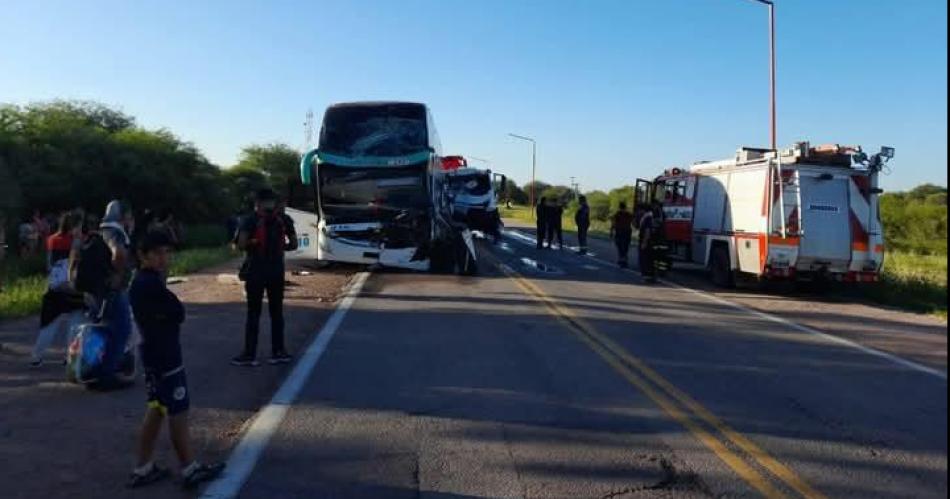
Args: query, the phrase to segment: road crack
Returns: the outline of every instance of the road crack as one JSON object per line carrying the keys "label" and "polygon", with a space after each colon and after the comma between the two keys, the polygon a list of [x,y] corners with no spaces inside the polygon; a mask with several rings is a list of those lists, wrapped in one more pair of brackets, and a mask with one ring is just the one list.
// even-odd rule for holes
{"label": "road crack", "polygon": [[[680,472],[669,458],[649,457],[649,461],[654,462],[658,461],[664,476],[655,484],[635,486],[612,491],[602,496],[601,499],[615,499],[620,497],[642,493],[660,491],[676,491],[680,492],[691,491],[702,493],[707,496],[711,496],[710,492],[706,486],[694,472]],[[648,456],[639,456],[643,458]]]}

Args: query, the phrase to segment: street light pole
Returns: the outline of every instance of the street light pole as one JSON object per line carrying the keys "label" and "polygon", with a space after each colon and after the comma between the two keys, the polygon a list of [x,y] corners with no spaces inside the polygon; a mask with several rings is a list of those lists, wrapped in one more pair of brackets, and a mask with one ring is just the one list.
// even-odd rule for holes
{"label": "street light pole", "polygon": [[770,126],[771,148],[773,151],[777,151],[776,95],[776,61],[775,38],[775,23],[774,2],[771,0],[756,0],[757,2],[767,5],[769,10],[769,26],[770,48]]}
{"label": "street light pole", "polygon": [[507,134],[514,138],[530,142],[532,145],[532,178],[529,193],[529,201],[531,209],[531,216],[534,217],[535,193],[536,171],[536,143],[535,139],[511,133]]}

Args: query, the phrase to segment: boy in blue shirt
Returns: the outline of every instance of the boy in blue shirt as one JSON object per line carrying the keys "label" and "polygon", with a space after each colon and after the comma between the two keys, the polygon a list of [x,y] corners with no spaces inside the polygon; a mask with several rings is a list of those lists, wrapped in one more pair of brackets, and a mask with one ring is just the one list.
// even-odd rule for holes
{"label": "boy in blue shirt", "polygon": [[138,446],[138,461],[127,485],[131,488],[143,486],[168,477],[170,472],[154,463],[152,457],[163,420],[167,415],[171,440],[180,463],[182,485],[188,489],[218,476],[224,468],[224,464],[205,464],[194,460],[190,446],[187,415],[190,404],[186,377],[181,354],[180,329],[185,317],[185,309],[174,293],[167,289],[165,282],[173,243],[167,236],[159,232],[152,232],[145,236],[139,248],[140,267],[130,288],[130,300],[136,322],[141,332],[142,340],[140,351],[145,373],[148,396],[148,409],[144,419]]}

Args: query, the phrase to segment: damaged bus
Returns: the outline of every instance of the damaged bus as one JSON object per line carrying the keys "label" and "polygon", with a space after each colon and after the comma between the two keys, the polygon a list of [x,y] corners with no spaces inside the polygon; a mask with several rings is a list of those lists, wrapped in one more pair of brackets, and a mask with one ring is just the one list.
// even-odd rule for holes
{"label": "damaged bus", "polygon": [[301,247],[296,253],[296,258],[311,258],[321,262],[340,262],[419,270],[471,274],[476,271],[477,254],[470,231],[452,219],[444,191],[445,174],[441,166],[441,145],[429,110],[425,104],[404,102],[359,102],[332,105],[325,112],[320,132],[318,147],[303,156],[300,169],[302,183],[313,191],[313,212],[289,209],[287,213],[293,218],[300,234]]}

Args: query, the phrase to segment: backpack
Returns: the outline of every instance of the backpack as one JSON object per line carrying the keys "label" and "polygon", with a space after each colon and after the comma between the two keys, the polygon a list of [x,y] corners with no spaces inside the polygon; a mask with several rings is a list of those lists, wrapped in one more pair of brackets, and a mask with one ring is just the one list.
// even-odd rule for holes
{"label": "backpack", "polygon": [[266,215],[256,217],[252,238],[257,240],[258,244],[251,250],[259,256],[266,258],[272,258],[282,256],[286,248],[287,229],[283,217],[279,215]]}
{"label": "backpack", "polygon": [[105,295],[108,288],[108,279],[112,269],[112,252],[100,234],[92,234],[82,245],[79,253],[78,260],[75,264],[74,287],[77,291],[90,294],[97,297],[101,297]]}

